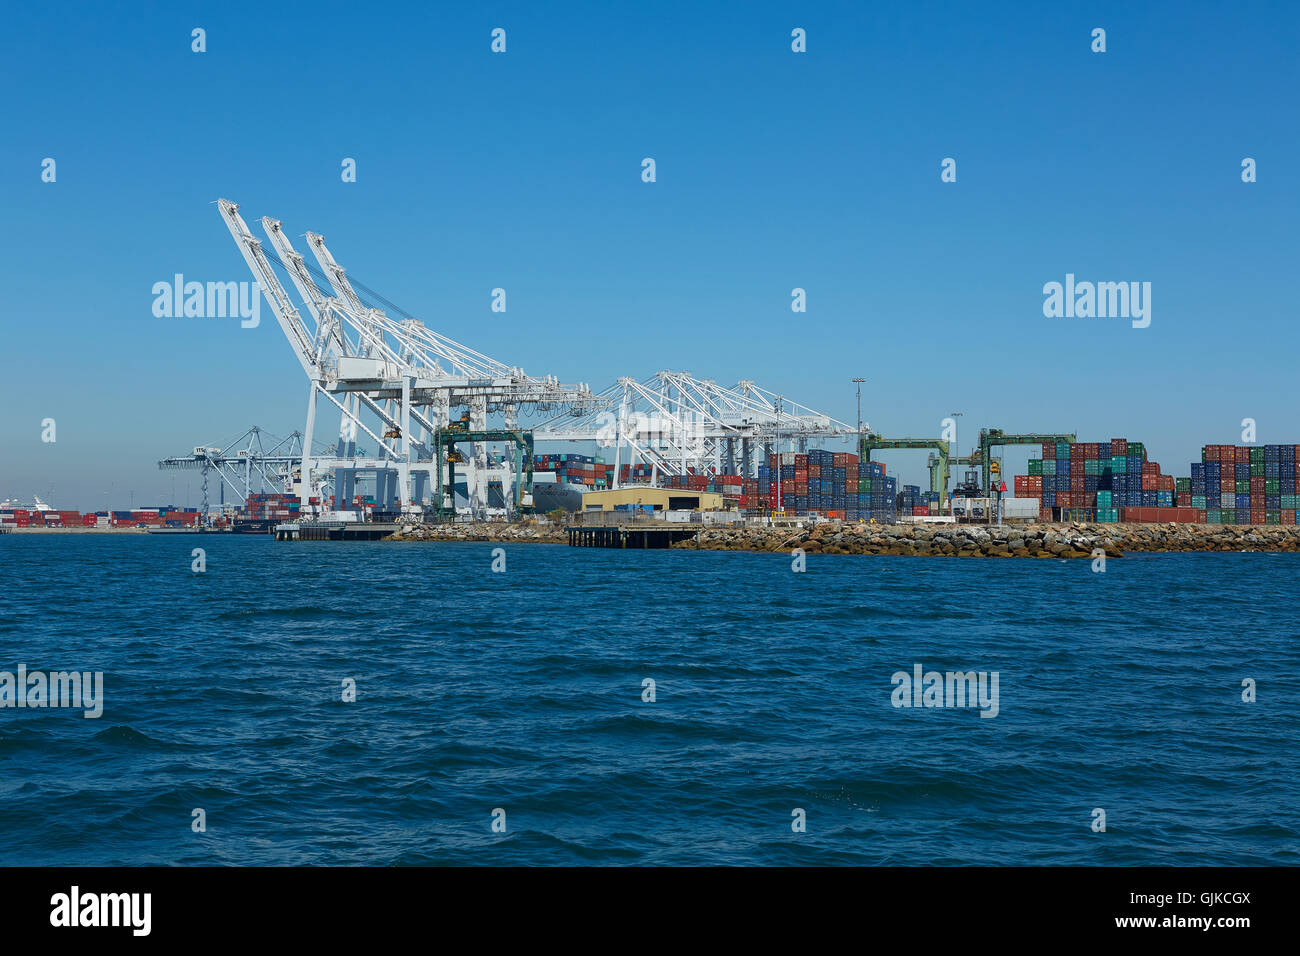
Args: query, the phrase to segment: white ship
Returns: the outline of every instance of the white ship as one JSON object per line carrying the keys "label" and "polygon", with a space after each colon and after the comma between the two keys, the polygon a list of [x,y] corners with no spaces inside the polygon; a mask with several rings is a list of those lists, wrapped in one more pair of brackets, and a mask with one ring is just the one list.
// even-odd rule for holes
{"label": "white ship", "polygon": [[30,512],[50,512],[54,510],[37,496],[33,496],[32,502],[28,502],[17,499],[6,499],[0,503],[0,510],[24,510]]}

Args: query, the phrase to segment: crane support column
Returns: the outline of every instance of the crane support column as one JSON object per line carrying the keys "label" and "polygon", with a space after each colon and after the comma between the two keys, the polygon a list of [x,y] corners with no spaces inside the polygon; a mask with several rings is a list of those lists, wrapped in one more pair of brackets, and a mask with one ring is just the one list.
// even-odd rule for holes
{"label": "crane support column", "polygon": [[305,515],[310,514],[310,500],[312,489],[312,445],[315,423],[319,382],[313,378],[310,382],[307,415],[303,446],[302,462],[300,468],[300,512]]}

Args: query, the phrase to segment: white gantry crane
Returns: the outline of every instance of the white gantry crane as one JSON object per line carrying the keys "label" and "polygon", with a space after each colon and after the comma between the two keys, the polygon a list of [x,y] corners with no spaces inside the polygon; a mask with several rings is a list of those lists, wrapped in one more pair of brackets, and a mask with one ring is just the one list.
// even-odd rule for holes
{"label": "white gantry crane", "polygon": [[[304,514],[323,476],[331,477],[338,508],[348,508],[360,477],[374,476],[379,509],[417,511],[430,500],[441,509],[444,490],[443,434],[449,427],[452,409],[465,409],[459,428],[471,437],[488,431],[488,415],[502,415],[506,429],[517,429],[520,410],[581,416],[609,405],[585,385],[564,386],[553,377],[535,377],[452,341],[368,290],[364,300],[317,234],[306,233],[307,243],[320,268],[312,267],[294,250],[279,221],[266,217],[261,221],[271,249],[252,235],[234,203],[220,198],[218,208],[309,381],[300,488]],[[487,444],[475,439],[469,461],[463,466],[471,509],[481,515],[487,504]],[[321,398],[336,408],[340,422],[337,442],[329,455],[312,452]],[[286,271],[305,308],[301,312],[277,277],[273,262]],[[357,452],[361,432],[376,450],[371,455]],[[511,455],[523,454],[522,448],[511,445]]]}
{"label": "white gantry crane", "polygon": [[201,514],[205,524],[209,519],[209,476],[213,474],[219,479],[218,489],[219,505],[224,505],[226,488],[230,489],[233,497],[245,502],[250,494],[274,489],[280,493],[292,493],[299,476],[302,457],[302,435],[296,431],[283,439],[275,436],[257,426],[252,426],[237,438],[221,445],[195,445],[191,454],[170,457],[157,462],[161,470],[197,470],[202,473]]}
{"label": "white gantry crane", "polygon": [[698,379],[686,372],[661,371],[643,381],[625,377],[598,394],[611,402],[612,408],[553,417],[534,428],[535,441],[580,441],[614,448],[614,480],[616,488],[625,451],[629,466],[640,460],[651,466],[653,484],[663,475],[708,474],[735,474],[754,478],[757,464],[774,451],[790,448],[806,451],[810,441],[858,434],[857,428],[780,396],[747,380],[726,387],[708,379]]}

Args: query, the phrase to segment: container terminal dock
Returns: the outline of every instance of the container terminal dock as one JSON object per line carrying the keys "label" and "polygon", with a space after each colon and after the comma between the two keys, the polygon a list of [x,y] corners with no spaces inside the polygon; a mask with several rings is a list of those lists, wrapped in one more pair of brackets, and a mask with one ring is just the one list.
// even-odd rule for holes
{"label": "container terminal dock", "polygon": [[[221,198],[217,209],[308,381],[309,398],[303,429],[281,439],[253,426],[233,441],[204,445],[157,462],[161,469],[198,472],[203,484],[198,508],[164,506],[86,513],[12,501],[0,504],[0,529],[115,529],[170,533],[272,534],[287,540],[376,537],[381,527],[546,517],[551,523],[572,523],[571,514],[635,512],[662,521],[779,525],[786,522],[939,523],[1058,522],[1296,525],[1298,444],[1204,445],[1199,461],[1161,466],[1138,439],[982,428],[966,455],[944,438],[888,438],[862,420],[860,379],[857,423],[845,423],[746,379],[727,385],[683,371],[663,370],[644,378],[622,377],[602,390],[536,375],[459,344],[350,278],[318,233],[304,234],[314,265],[295,249],[278,219],[261,218],[264,240],[255,237],[234,203]],[[924,454],[928,486],[901,484],[888,468],[901,454]],[[1026,475],[1004,475],[1001,455],[1014,446],[1030,450]]]}
{"label": "container terminal dock", "polygon": [[[952,487],[943,481],[941,468],[931,468],[933,487],[897,486],[883,462],[872,460],[884,439],[864,433],[860,455],[816,450],[774,453],[748,477],[742,472],[709,471],[659,475],[645,465],[614,465],[594,455],[536,455],[531,477],[543,480],[521,486],[521,505],[515,510],[497,483],[490,484],[493,506],[476,515],[464,484],[457,485],[454,505],[449,491],[440,509],[429,499],[414,507],[384,506],[376,494],[360,494],[345,504],[334,498],[300,500],[300,464],[291,461],[277,477],[289,491],[248,491],[241,501],[212,509],[163,506],[91,513],[54,509],[44,502],[0,502],[0,532],[21,529],[136,529],[159,533],[270,533],[282,540],[371,540],[384,537],[405,524],[546,517],[550,521],[589,528],[606,515],[610,526],[625,517],[689,524],[778,525],[791,522],[933,523],[1066,522],[1296,526],[1299,445],[1205,445],[1199,462],[1188,463],[1186,476],[1173,476],[1147,457],[1143,443],[1122,439],[1099,442],[1039,442],[1024,474],[999,481],[1000,464],[992,449],[1013,436],[985,429],[973,454],[961,460],[965,476]],[[217,473],[219,467],[204,454],[195,463]],[[570,539],[588,543],[588,530]],[[989,485],[981,484],[986,462]]]}

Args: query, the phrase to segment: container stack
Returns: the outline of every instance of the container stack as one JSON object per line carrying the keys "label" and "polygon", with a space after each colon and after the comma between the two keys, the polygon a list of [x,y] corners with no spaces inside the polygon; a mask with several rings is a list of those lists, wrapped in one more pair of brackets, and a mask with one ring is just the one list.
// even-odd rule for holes
{"label": "container stack", "polygon": [[28,509],[12,508],[7,508],[0,511],[0,524],[12,527],[23,528],[31,526],[31,513]]}
{"label": "container stack", "polygon": [[858,481],[860,520],[891,521],[896,517],[897,497],[897,479],[887,476],[883,463],[868,461],[860,464]]}
{"label": "container stack", "polygon": [[534,470],[541,472],[555,472],[558,481],[602,490],[610,487],[614,465],[605,463],[603,458],[577,455],[560,454],[534,455]]}
{"label": "container stack", "polygon": [[901,516],[927,516],[938,513],[938,492],[923,492],[919,486],[913,485],[904,485],[902,490],[897,497],[897,513]]}
{"label": "container stack", "polygon": [[1231,445],[1208,445],[1203,447],[1201,463],[1191,463],[1191,477],[1185,480],[1186,493],[1180,494],[1180,504],[1184,501],[1204,514],[1204,522],[1215,524],[1296,524],[1297,506],[1297,460],[1300,456],[1300,445],[1237,446]]}
{"label": "container stack", "polygon": [[1143,443],[1120,438],[1098,443],[1043,443],[1040,458],[1029,460],[1028,474],[1014,478],[1015,497],[1038,498],[1040,520],[1076,520],[1101,522],[1134,521],[1197,521],[1197,516],[1176,514],[1174,477],[1162,474],[1159,463],[1148,460]]}
{"label": "container stack", "polygon": [[749,495],[745,491],[747,483],[741,476],[724,474],[702,475],[691,473],[684,476],[670,475],[663,477],[662,486],[666,488],[677,488],[700,492],[717,493],[725,498],[725,507],[743,509],[751,507]]}
{"label": "container stack", "polygon": [[286,522],[297,519],[300,513],[300,499],[293,495],[281,493],[253,493],[248,496],[241,517],[253,520],[271,520]]}
{"label": "container stack", "polygon": [[30,509],[10,508],[0,510],[0,524],[18,528],[40,527],[63,528],[109,527],[113,526],[132,527],[140,525],[160,527],[191,527],[197,525],[199,514],[196,508],[177,509],[173,505],[138,509],[133,511],[102,511],[94,513],[84,513],[68,510],[55,510],[43,511]]}
{"label": "container stack", "polygon": [[770,455],[769,466],[774,471],[769,486],[769,500],[772,510],[783,510],[789,513],[805,513],[808,509],[808,455],[790,452]]}
{"label": "container stack", "polygon": [[[82,526],[151,527],[191,527],[197,525],[199,517],[198,509],[194,508],[178,509],[173,506],[157,506],[155,507],[144,507],[128,511],[106,511],[81,516],[75,523]],[[67,513],[63,513],[65,517],[62,526],[68,527]]]}
{"label": "container stack", "polygon": [[787,514],[801,515],[813,513],[844,520],[891,520],[895,512],[896,479],[887,478],[883,464],[872,462],[861,463],[855,454],[813,450],[806,454],[782,453],[769,456],[768,464],[758,467],[758,479],[744,485],[747,499],[753,502],[756,510],[761,502],[767,511],[783,510]]}
{"label": "container stack", "polygon": [[635,465],[622,465],[619,471],[619,480],[621,485],[632,484],[649,484],[655,476],[653,464],[639,463]]}

